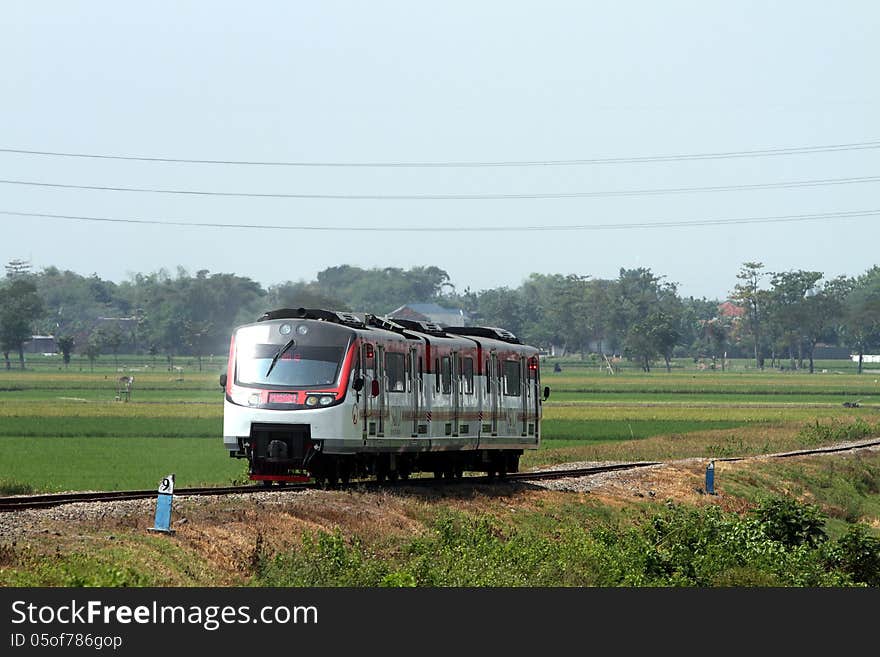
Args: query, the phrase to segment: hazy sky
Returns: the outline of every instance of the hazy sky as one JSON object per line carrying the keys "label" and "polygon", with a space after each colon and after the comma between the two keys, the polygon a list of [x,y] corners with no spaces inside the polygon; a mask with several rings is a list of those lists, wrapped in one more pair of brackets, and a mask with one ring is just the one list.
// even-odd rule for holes
{"label": "hazy sky", "polygon": [[[0,148],[183,159],[327,163],[543,162],[750,151],[872,142],[870,148],[766,157],[501,167],[310,167],[197,164],[38,156],[0,152],[0,179],[57,184],[273,194],[346,196],[545,195],[753,185],[880,176],[880,2],[708,2],[549,2],[381,2],[31,2],[4,2],[0,28]],[[769,271],[808,269],[853,276],[880,262],[880,215],[777,223],[641,227],[632,225],[880,210],[879,181],[805,187],[560,198],[430,199],[246,198],[53,188],[0,183],[1,211],[124,219],[341,228],[517,227],[614,225],[622,227],[565,231],[423,232],[329,231],[169,226],[0,215],[0,261],[28,257],[37,270],[50,265],[116,280],[163,267],[238,273],[268,285],[287,280],[309,280],[329,265],[348,264],[369,267],[436,265],[446,270],[457,288],[517,287],[531,272],[616,277],[619,268],[646,267],[680,285],[682,295],[725,297],[743,261],[762,261]]]}

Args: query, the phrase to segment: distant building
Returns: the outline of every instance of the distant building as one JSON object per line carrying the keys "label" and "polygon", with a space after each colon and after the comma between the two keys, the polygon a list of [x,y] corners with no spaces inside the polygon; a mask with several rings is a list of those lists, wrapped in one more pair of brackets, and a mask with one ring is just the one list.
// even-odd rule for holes
{"label": "distant building", "polygon": [[730,301],[726,301],[718,305],[719,317],[739,318],[745,315],[745,309],[742,307]]}
{"label": "distant building", "polygon": [[838,347],[821,344],[817,344],[813,352],[814,359],[821,360],[833,360],[837,359],[846,360],[850,358],[851,352],[849,348],[845,347]]}
{"label": "distant building", "polygon": [[397,318],[432,322],[444,326],[460,327],[465,326],[469,317],[463,309],[456,309],[446,308],[434,303],[413,303],[403,305],[389,313],[388,317],[392,319]]}
{"label": "distant building", "polygon": [[121,333],[125,334],[137,329],[138,321],[138,317],[97,317],[93,325],[92,330],[100,329],[106,331],[118,330]]}
{"label": "distant building", "polygon": [[50,353],[54,354],[58,352],[58,346],[55,337],[51,335],[46,336],[40,335],[33,335],[30,340],[23,342],[23,352],[29,354],[46,354]]}

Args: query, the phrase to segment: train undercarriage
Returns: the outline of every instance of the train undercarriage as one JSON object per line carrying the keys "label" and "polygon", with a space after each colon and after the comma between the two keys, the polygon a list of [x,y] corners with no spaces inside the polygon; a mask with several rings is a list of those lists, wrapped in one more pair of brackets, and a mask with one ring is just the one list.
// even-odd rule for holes
{"label": "train undercarriage", "polygon": [[373,478],[380,483],[405,480],[415,473],[432,473],[436,479],[450,479],[461,478],[465,472],[481,472],[492,478],[504,478],[508,473],[517,472],[522,450],[504,449],[479,449],[440,451],[360,450],[355,453],[328,453],[322,441],[311,439],[308,425],[253,424],[250,437],[241,439],[239,452],[231,452],[230,456],[249,459],[251,480],[262,481],[265,486],[312,479],[324,487],[334,487],[340,483],[346,484],[355,479]]}

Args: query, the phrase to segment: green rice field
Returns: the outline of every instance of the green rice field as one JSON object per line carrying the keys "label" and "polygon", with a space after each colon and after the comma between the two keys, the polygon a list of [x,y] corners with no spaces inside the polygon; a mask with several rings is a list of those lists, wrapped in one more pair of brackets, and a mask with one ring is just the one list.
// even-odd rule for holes
{"label": "green rice field", "polygon": [[[523,457],[524,467],[577,460],[661,459],[691,456],[720,457],[782,450],[880,434],[880,371],[855,374],[852,368],[823,368],[816,373],[736,370],[724,372],[696,370],[689,361],[677,364],[671,373],[623,370],[613,375],[596,367],[564,364],[561,374],[544,364],[543,383],[553,390],[544,407],[542,448]],[[244,477],[245,463],[229,458],[222,446],[222,393],[216,380],[223,363],[213,362],[203,370],[154,368],[143,362],[128,368],[72,366],[66,370],[48,359],[24,371],[0,371],[0,494],[11,492],[148,488],[173,471],[179,486],[226,484]],[[122,372],[135,378],[130,401],[117,401],[116,381]],[[858,402],[858,407],[848,408],[844,403]]]}

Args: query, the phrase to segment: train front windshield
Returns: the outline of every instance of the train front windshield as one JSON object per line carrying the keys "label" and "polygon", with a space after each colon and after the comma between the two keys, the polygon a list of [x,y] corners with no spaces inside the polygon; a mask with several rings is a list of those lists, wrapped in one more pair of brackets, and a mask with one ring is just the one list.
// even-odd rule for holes
{"label": "train front windshield", "polygon": [[262,387],[318,387],[332,385],[336,382],[350,339],[349,332],[332,325],[324,326],[302,322],[274,322],[240,328],[236,335],[236,383],[243,386]]}

